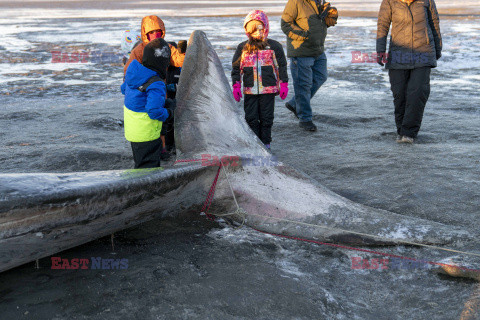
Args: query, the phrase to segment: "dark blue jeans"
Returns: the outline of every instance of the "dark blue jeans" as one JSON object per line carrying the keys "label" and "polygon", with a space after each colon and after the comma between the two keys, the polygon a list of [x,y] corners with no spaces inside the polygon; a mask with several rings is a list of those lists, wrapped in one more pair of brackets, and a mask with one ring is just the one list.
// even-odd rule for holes
{"label": "dark blue jeans", "polygon": [[327,79],[327,60],[325,52],[317,57],[297,57],[291,58],[291,72],[293,80],[295,95],[288,103],[295,107],[301,123],[304,122],[312,121],[312,109],[310,103],[310,101],[318,90],[325,82]]}

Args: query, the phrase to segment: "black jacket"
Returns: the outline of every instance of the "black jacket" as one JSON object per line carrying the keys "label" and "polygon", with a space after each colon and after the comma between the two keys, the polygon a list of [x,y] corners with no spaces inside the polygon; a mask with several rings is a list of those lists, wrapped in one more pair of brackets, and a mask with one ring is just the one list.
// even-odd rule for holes
{"label": "black jacket", "polygon": [[401,0],[383,0],[379,11],[377,29],[377,37],[376,48],[377,52],[386,52],[387,37],[391,24],[392,26],[388,56],[388,60],[386,66],[387,69],[411,69],[423,67],[437,67],[437,57],[440,57],[442,49],[442,40],[440,31],[438,14],[434,0],[416,0],[409,5]]}

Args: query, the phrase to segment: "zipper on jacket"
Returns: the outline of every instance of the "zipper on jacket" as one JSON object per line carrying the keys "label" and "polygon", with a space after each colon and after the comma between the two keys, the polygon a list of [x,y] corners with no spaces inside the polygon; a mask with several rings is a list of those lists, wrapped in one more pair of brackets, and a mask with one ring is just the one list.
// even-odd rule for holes
{"label": "zipper on jacket", "polygon": [[414,19],[413,14],[411,10],[410,5],[406,4],[410,13],[412,22],[412,42],[411,46],[412,60],[413,64],[415,64],[413,57],[414,49]]}
{"label": "zipper on jacket", "polygon": [[[430,19],[429,21],[429,13],[427,12],[425,12],[426,16],[426,31],[427,45],[430,45],[430,41],[428,33],[429,23]],[[430,8],[430,4],[429,0],[427,0],[424,1],[426,2],[428,1],[428,8],[429,6]],[[428,9],[424,9],[425,10],[429,11],[428,10]],[[425,6],[423,7],[425,8]],[[433,32],[432,33],[433,35]]]}
{"label": "zipper on jacket", "polygon": [[257,78],[257,94],[260,94],[259,86],[260,76],[260,71],[258,67],[258,59],[259,61],[258,54],[258,50],[256,50],[256,62]]}

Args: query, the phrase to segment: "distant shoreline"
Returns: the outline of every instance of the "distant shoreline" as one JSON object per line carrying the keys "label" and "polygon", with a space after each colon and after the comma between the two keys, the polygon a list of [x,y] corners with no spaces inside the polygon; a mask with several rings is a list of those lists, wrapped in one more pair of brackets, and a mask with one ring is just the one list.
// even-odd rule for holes
{"label": "distant shoreline", "polygon": [[[460,10],[452,10],[451,9],[447,10],[439,11],[440,18],[480,18],[480,11],[477,13],[471,13],[464,12]],[[378,12],[372,11],[362,11],[346,10],[344,11],[339,11],[340,17],[366,18],[375,18],[378,16]],[[183,15],[180,17],[203,17],[201,16],[210,17],[236,17],[240,16],[244,18],[245,14],[216,14],[197,16],[199,15]],[[268,16],[281,16],[283,11],[274,12],[276,11],[270,11]]]}
{"label": "distant shoreline", "polygon": [[[15,18],[19,17],[34,18],[115,18],[134,17],[154,14],[166,17],[229,17],[244,16],[252,9],[262,9],[270,16],[277,16],[282,14],[286,0],[280,1],[267,0],[258,2],[249,0],[240,1],[232,0],[213,0],[209,1],[201,0],[189,0],[141,1],[122,0],[114,1],[109,0],[103,1],[52,0],[48,1],[39,0],[21,1],[16,2],[0,0],[0,8],[3,14],[1,18]],[[338,8],[340,17],[376,18],[381,0],[363,0],[362,4],[347,0],[331,0],[332,4]],[[480,4],[476,4],[472,1],[466,1],[460,4],[445,0],[437,0],[437,7],[441,18],[480,18]]]}
{"label": "distant shoreline", "polygon": [[[123,15],[121,14],[112,15],[107,13],[104,17],[100,14],[90,15],[71,13],[64,12],[60,14],[56,14],[49,16],[45,16],[43,13],[37,16],[33,15],[21,15],[23,14],[16,15],[12,14],[8,15],[4,15],[1,19],[16,18],[21,18],[28,17],[26,18],[63,19],[79,19],[86,18],[84,19],[101,18],[125,18],[140,17],[151,14],[163,17],[191,18],[212,17],[212,18],[219,17],[244,17],[247,13],[229,13],[221,14],[223,13],[209,14],[184,14],[180,15],[176,14],[166,13],[156,10],[140,12],[134,14]],[[466,13],[449,10],[449,11],[439,12],[440,19],[476,19],[480,18],[480,13]],[[339,11],[340,17],[339,19],[343,18],[377,18],[379,12],[369,11],[349,11]],[[268,16],[282,16],[282,11],[269,11]],[[0,10],[3,11],[2,6]]]}

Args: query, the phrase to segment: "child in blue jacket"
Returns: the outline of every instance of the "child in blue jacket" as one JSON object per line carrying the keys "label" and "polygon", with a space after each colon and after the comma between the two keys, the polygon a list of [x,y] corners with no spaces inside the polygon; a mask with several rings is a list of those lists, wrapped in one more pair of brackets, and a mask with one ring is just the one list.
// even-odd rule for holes
{"label": "child in blue jacket", "polygon": [[121,90],[125,96],[124,103],[124,123],[125,137],[131,144],[135,165],[135,169],[140,168],[151,168],[160,166],[160,156],[162,148],[162,143],[160,136],[163,122],[173,117],[174,104],[170,99],[166,99],[167,91],[165,81],[170,60],[170,49],[168,43],[160,37],[150,42],[146,45],[144,50],[142,64],[135,60],[129,65],[125,76],[125,81],[122,85]]}

